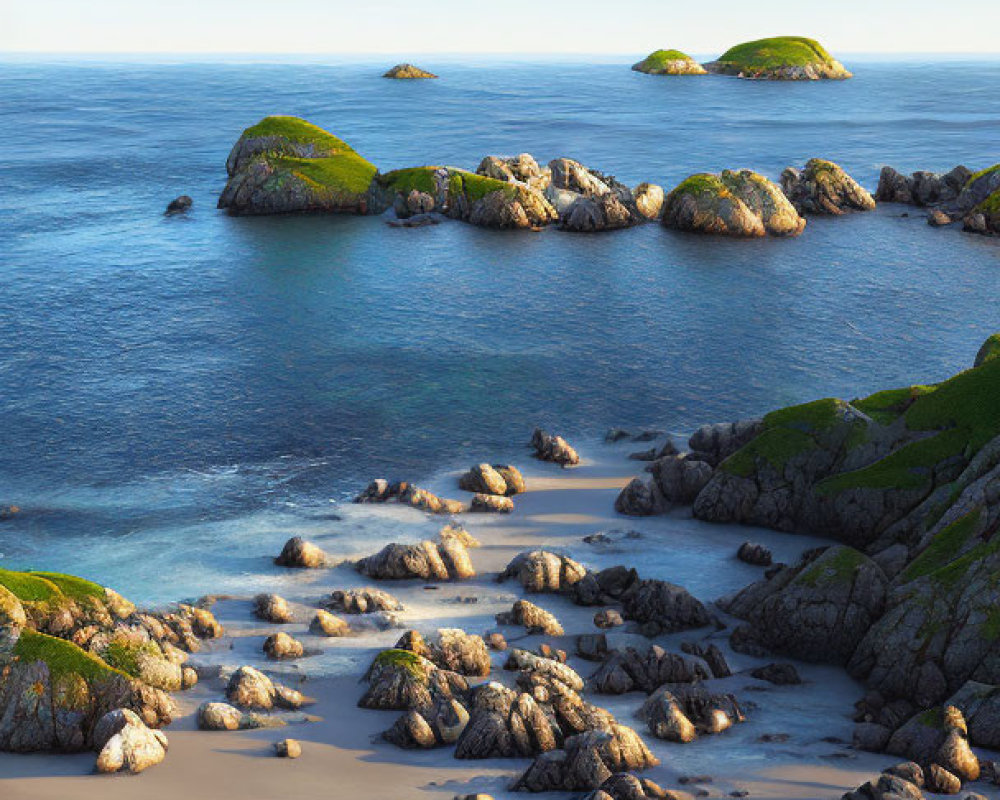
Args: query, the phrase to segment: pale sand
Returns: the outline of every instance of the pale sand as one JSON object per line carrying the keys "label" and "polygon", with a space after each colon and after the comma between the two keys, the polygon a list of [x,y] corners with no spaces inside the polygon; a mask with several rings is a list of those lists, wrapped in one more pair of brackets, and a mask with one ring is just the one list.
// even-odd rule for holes
{"label": "pale sand", "polygon": [[[164,763],[136,777],[90,775],[94,755],[52,756],[0,755],[1,800],[89,800],[203,800],[313,800],[317,798],[425,799],[479,791],[512,798],[505,788],[528,761],[462,762],[452,757],[450,748],[427,752],[402,751],[372,738],[392,724],[398,713],[362,711],[355,704],[364,687],[357,680],[376,651],[395,642],[401,631],[373,632],[339,640],[319,640],[305,633],[310,606],[323,594],[341,586],[363,584],[351,570],[343,568],[301,574],[300,595],[285,593],[300,606],[301,623],[283,628],[324,653],[292,664],[266,663],[260,653],[261,637],[274,628],[251,620],[247,600],[220,603],[216,609],[231,635],[193,659],[230,666],[254,662],[318,700],[306,710],[321,720],[277,729],[235,733],[211,733],[194,730],[192,712],[204,698],[222,699],[222,681],[209,679],[179,698],[183,714],[167,731],[171,747]],[[810,711],[818,696],[826,699],[830,735],[849,736],[851,703],[858,697],[856,688],[832,668],[804,667],[812,686],[757,692],[741,691],[748,680],[733,677],[719,687],[760,704],[760,711],[750,710],[750,721],[719,737],[706,737],[691,745],[672,745],[644,736],[664,763],[644,775],[677,790],[680,774],[710,774],[716,780],[705,786],[712,796],[723,797],[735,789],[747,790],[752,798],[822,799],[839,797],[892,761],[821,741],[826,720],[812,720],[807,740],[796,746],[797,720]],[[420,582],[381,583],[408,606],[400,622],[427,632],[444,625],[458,625],[477,633],[493,627],[492,616],[521,594],[515,584],[497,585],[492,577],[514,555],[527,547],[571,547],[585,562],[588,551],[579,538],[600,529],[642,529],[640,552],[679,523],[667,518],[637,521],[616,516],[612,504],[620,488],[645,465],[624,460],[621,447],[607,449],[601,459],[570,471],[539,464],[525,464],[530,492],[515,499],[516,512],[509,516],[463,515],[462,522],[484,545],[471,553],[480,578],[427,591]],[[595,630],[590,620],[595,610],[575,607],[563,598],[548,595],[531,599],[555,612],[571,634]],[[615,698],[591,697],[626,723],[642,729],[633,716],[643,697],[633,694]],[[272,756],[271,743],[287,736],[301,740],[304,754],[296,761]],[[794,736],[789,744],[755,744],[755,738],[769,724]],[[427,488],[458,498],[453,476],[441,476]],[[304,675],[321,671],[343,674],[345,662],[352,677],[308,679]],[[746,534],[735,530],[710,535],[729,537],[734,548]],[[704,631],[663,640],[670,645],[707,635]],[[573,658],[571,662],[586,677],[595,666]],[[392,540],[390,523],[384,540],[371,542],[370,553]],[[621,559],[648,575],[639,556]],[[526,646],[537,646],[541,637],[522,637]],[[494,664],[499,677],[504,655],[496,653]],[[783,547],[800,547],[793,537],[785,537]],[[572,634],[558,643],[571,652]],[[728,748],[739,748],[740,759],[729,759]],[[454,602],[471,596],[477,603]],[[801,550],[814,543],[803,538]],[[829,714],[830,702],[841,712]]]}

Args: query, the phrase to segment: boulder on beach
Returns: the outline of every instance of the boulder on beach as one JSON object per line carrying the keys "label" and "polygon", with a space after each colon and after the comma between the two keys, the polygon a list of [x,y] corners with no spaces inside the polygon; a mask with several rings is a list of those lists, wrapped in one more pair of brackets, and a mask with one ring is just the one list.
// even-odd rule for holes
{"label": "boulder on beach", "polygon": [[328,565],[328,556],[316,545],[297,536],[288,540],[283,547],[281,552],[275,560],[275,565],[296,568],[320,568]]}
{"label": "boulder on beach", "polygon": [[264,721],[259,715],[252,713],[245,713],[231,705],[221,702],[206,701],[199,706],[196,713],[197,726],[199,730],[212,731],[230,731],[252,729],[263,727]]}
{"label": "boulder on beach", "polygon": [[704,75],[709,74],[700,64],[684,52],[674,49],[660,49],[651,53],[645,58],[632,66],[632,70],[646,74],[675,76],[684,75]]}
{"label": "boulder on beach", "polygon": [[405,749],[426,749],[453,744],[459,739],[469,722],[469,713],[463,704],[455,698],[437,698],[432,708],[408,709],[381,737],[388,742]]}
{"label": "boulder on beach", "polygon": [[299,658],[303,656],[304,652],[304,647],[300,642],[284,632],[280,632],[270,635],[266,638],[263,644],[263,651],[269,658],[278,660]]}
{"label": "boulder on beach", "polygon": [[459,674],[438,668],[429,660],[408,650],[388,649],[378,654],[365,676],[369,687],[357,704],[363,708],[389,710],[430,709],[441,699],[460,699],[468,690],[468,682]]}
{"label": "boulder on beach", "polygon": [[514,509],[514,504],[512,498],[488,494],[475,494],[470,503],[470,512],[487,513],[512,513]]}
{"label": "boulder on beach", "polygon": [[553,750],[563,743],[562,732],[543,706],[530,694],[516,691],[494,682],[475,687],[470,703],[470,719],[456,742],[455,758],[462,759],[529,757]]}
{"label": "boulder on beach", "polygon": [[515,625],[525,627],[529,633],[539,633],[551,636],[564,636],[564,629],[553,614],[526,600],[517,600],[510,611],[496,614],[496,622],[501,625]]}
{"label": "boulder on beach", "polygon": [[499,583],[509,579],[516,579],[527,592],[534,593],[570,591],[587,573],[583,566],[569,557],[542,550],[534,550],[520,553],[511,560],[497,578]]}
{"label": "boulder on beach", "polygon": [[396,65],[387,71],[382,77],[393,79],[433,79],[438,78],[438,76],[409,63],[402,63]]}
{"label": "boulder on beach", "polygon": [[465,547],[455,539],[439,543],[428,540],[414,544],[390,543],[380,551],[357,562],[356,567],[359,572],[371,578],[396,580],[418,578],[424,580],[460,580],[474,577],[475,573]]}
{"label": "boulder on beach", "polygon": [[874,198],[837,164],[823,159],[811,158],[802,170],[788,166],[781,174],[780,182],[783,191],[800,214],[817,214],[840,215],[850,211],[871,211],[876,207]]}
{"label": "boulder on beach", "polygon": [[330,610],[351,614],[368,614],[380,612],[393,612],[403,610],[403,606],[394,596],[380,589],[367,587],[367,588],[347,590],[337,590],[332,593],[326,604]]}
{"label": "boulder on beach", "polygon": [[274,743],[274,752],[277,757],[295,759],[300,757],[302,752],[302,748],[299,741],[291,738],[285,738]]}
{"label": "boulder on beach", "polygon": [[716,60],[703,65],[708,72],[748,79],[771,80],[795,80],[846,79],[853,76],[814,39],[797,36],[781,36],[745,42],[731,48]]}
{"label": "boulder on beach", "polygon": [[161,731],[148,728],[136,713],[128,709],[116,709],[103,716],[98,722],[94,734],[94,746],[98,753],[95,766],[96,771],[100,773],[126,772],[136,774],[162,762],[166,755],[168,744],[165,734]]}
{"label": "boulder on beach", "polygon": [[806,223],[778,186],[761,175],[745,169],[738,171],[725,170],[719,175],[703,173],[690,176],[671,191],[664,202],[662,221],[664,225],[677,230],[740,237],[795,236],[801,233]]}
{"label": "boulder on beach", "polygon": [[540,460],[553,462],[565,467],[578,465],[580,460],[576,450],[569,445],[561,436],[549,434],[540,428],[536,428],[532,436],[531,445],[534,450],[534,456]]}
{"label": "boulder on beach", "polygon": [[273,681],[261,671],[249,666],[242,666],[231,675],[227,685],[226,696],[230,703],[243,709],[259,711],[269,711],[275,708],[296,709],[311,701],[298,692]]}
{"label": "boulder on beach", "polygon": [[613,775],[601,784],[599,788],[584,797],[583,800],[676,800],[680,796],[675,793],[664,789],[654,782],[647,778],[641,778],[626,772],[622,772]]}
{"label": "boulder on beach", "polygon": [[351,631],[350,626],[346,621],[325,610],[317,610],[314,615],[310,623],[309,628],[310,633],[327,637],[340,637],[349,635]]}
{"label": "boulder on beach", "polygon": [[702,660],[685,655],[672,653],[655,644],[642,653],[632,647],[611,651],[588,681],[592,690],[601,694],[621,694],[633,691],[652,692],[663,684],[692,683],[712,678],[707,666]]}
{"label": "boulder on beach", "polygon": [[299,118],[287,116],[269,116],[245,130],[231,151],[226,165],[229,178],[217,204],[231,214],[246,215],[313,212],[365,214],[370,206],[369,188],[377,172],[376,167],[361,156],[345,142],[319,127]]}
{"label": "boulder on beach", "polygon": [[440,669],[448,670],[461,675],[483,677],[490,675],[492,666],[488,648],[483,638],[474,634],[469,634],[459,628],[443,628],[438,630],[429,643],[415,630],[407,631],[394,646],[398,649],[407,650],[427,659]]}
{"label": "boulder on beach", "polygon": [[258,619],[275,624],[286,624],[293,621],[293,613],[287,601],[283,598],[275,594],[257,594],[254,599],[254,614]]}

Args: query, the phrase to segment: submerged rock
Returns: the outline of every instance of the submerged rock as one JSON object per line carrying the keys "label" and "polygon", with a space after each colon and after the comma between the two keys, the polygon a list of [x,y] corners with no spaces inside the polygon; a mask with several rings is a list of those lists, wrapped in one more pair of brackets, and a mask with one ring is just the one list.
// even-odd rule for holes
{"label": "submerged rock", "polygon": [[759,544],[747,541],[742,544],[737,553],[738,559],[748,564],[755,566],[771,566],[772,562],[772,552],[766,547]]}
{"label": "submerged rock", "polygon": [[165,214],[170,215],[183,213],[189,210],[193,206],[193,201],[191,197],[186,195],[182,195],[169,202],[167,206]]}
{"label": "submerged rock", "polygon": [[767,234],[778,236],[795,236],[801,233],[806,224],[778,186],[762,176],[749,170],[732,171],[726,170],[719,175],[701,173],[687,178],[671,191],[664,203],[662,221],[665,226],[683,231],[744,237],[761,237]]}
{"label": "submerged rock", "polygon": [[781,187],[799,214],[821,214],[840,215],[849,211],[869,211],[875,208],[875,199],[838,165],[823,159],[814,158],[809,160],[801,171],[793,167],[786,168],[781,175]]}
{"label": "submerged rock", "polygon": [[408,63],[401,63],[388,70],[383,76],[384,78],[399,79],[433,79],[439,77],[434,74]]}

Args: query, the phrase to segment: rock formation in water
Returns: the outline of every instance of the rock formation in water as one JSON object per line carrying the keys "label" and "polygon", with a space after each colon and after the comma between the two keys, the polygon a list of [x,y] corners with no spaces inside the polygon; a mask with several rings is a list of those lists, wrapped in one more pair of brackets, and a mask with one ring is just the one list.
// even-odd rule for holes
{"label": "rock formation in water", "polygon": [[876,198],[888,202],[902,203],[931,208],[928,220],[934,227],[941,227],[960,220],[965,231],[983,234],[1000,234],[1000,164],[973,173],[965,166],[959,166],[944,174],[920,171],[906,177],[890,167],[884,167],[881,173]]}
{"label": "rock formation in water", "polygon": [[664,203],[661,223],[670,228],[685,231],[741,237],[784,236],[795,236],[801,233],[806,223],[778,186],[764,177],[749,170],[732,171],[726,170],[719,175],[704,173],[688,177],[670,192]]}
{"label": "rock formation in water", "polygon": [[407,63],[401,63],[393,67],[381,77],[393,79],[433,79],[438,78],[438,76],[411,64]]}
{"label": "rock formation in water", "polygon": [[845,79],[853,76],[816,41],[807,37],[786,36],[763,39],[742,43],[731,48],[716,60],[703,65],[708,72],[734,76],[746,79],[775,80],[800,80]]}
{"label": "rock formation in water", "polygon": [[800,214],[819,214],[840,215],[849,211],[866,211],[875,210],[875,199],[838,165],[823,159],[814,158],[809,160],[801,171],[793,167],[786,168],[782,173],[780,181],[783,191]]}
{"label": "rock formation in water", "polygon": [[675,49],[661,49],[651,53],[645,58],[631,67],[633,71],[654,75],[678,76],[683,75],[704,75],[708,74],[707,70],[687,54]]}

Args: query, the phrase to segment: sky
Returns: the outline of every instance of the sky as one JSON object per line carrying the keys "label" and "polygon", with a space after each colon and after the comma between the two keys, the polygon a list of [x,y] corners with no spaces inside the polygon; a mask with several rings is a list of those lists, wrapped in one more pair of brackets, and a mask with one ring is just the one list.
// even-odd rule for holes
{"label": "sky", "polygon": [[807,35],[818,39],[833,53],[955,53],[997,54],[1000,5],[994,0],[837,0],[830,2],[758,0],[615,0],[506,0],[498,4],[470,0],[167,0],[0,0],[0,52],[123,53],[425,54],[435,53],[632,54],[673,47],[698,55],[718,54],[737,42],[774,35]]}

